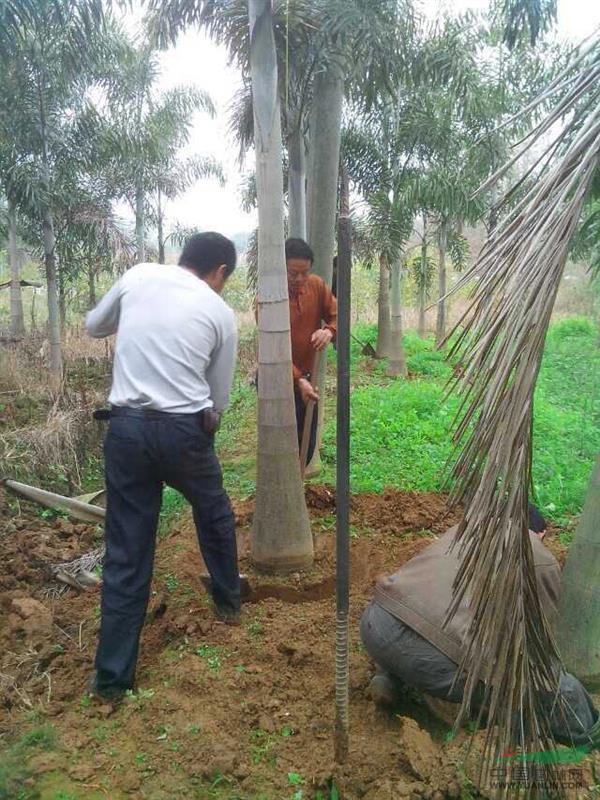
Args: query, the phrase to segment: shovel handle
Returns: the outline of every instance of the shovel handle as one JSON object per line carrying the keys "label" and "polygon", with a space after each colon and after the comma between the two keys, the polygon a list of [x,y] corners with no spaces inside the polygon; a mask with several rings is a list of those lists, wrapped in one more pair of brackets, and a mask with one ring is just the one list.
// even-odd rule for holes
{"label": "shovel handle", "polygon": [[300,451],[300,464],[301,478],[304,479],[307,464],[308,450],[310,442],[310,437],[313,421],[316,404],[315,400],[309,400],[306,406],[303,430]]}
{"label": "shovel handle", "polygon": [[[300,448],[300,464],[301,478],[304,479],[307,463],[310,438],[316,405],[315,400],[309,400],[306,405],[303,429]],[[316,352],[311,373],[311,379],[317,378],[319,371],[322,357],[325,350]],[[313,385],[316,391],[319,388],[313,383]]]}

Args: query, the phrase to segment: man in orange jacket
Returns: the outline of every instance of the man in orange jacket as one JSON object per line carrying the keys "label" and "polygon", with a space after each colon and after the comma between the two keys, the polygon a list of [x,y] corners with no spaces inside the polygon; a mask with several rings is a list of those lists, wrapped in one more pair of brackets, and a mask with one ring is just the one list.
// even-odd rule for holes
{"label": "man in orange jacket", "polygon": [[[310,400],[318,402],[319,396],[314,384],[315,376],[313,374],[316,354],[324,349],[335,339],[337,322],[337,304],[334,295],[323,279],[311,273],[314,260],[313,251],[303,239],[291,238],[286,241],[285,250],[288,281],[294,389],[299,445],[301,441],[304,424],[306,405]],[[316,444],[318,413],[314,411],[307,460],[311,460]]]}

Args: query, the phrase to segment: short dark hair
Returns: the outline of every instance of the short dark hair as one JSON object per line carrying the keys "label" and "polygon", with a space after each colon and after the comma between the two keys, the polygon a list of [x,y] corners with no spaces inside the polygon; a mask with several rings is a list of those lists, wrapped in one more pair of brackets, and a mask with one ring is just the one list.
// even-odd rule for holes
{"label": "short dark hair", "polygon": [[235,269],[237,256],[235,246],[227,237],[215,232],[202,232],[191,236],[185,243],[179,259],[179,265],[191,269],[201,277],[206,275],[222,265],[226,267],[225,274],[227,278]]}
{"label": "short dark hair", "polygon": [[533,503],[529,502],[528,506],[529,522],[529,529],[536,533],[542,533],[547,527],[546,521],[540,511]]}
{"label": "short dark hair", "polygon": [[293,258],[298,259],[309,260],[312,264],[314,261],[314,254],[307,242],[300,238],[288,238],[285,244],[285,253],[286,261]]}

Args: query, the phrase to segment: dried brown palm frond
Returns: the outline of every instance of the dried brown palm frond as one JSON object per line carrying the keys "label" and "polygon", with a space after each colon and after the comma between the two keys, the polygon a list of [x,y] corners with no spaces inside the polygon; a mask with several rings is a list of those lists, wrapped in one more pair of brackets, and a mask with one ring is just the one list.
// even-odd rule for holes
{"label": "dried brown palm frond", "polygon": [[537,154],[543,136],[554,132],[553,140],[529,180],[516,184],[522,196],[511,209],[505,210],[517,195],[515,186],[506,193],[503,220],[492,230],[477,262],[462,277],[455,290],[474,284],[468,309],[453,331],[456,337],[452,351],[459,359],[455,389],[462,395],[461,414],[454,438],[463,445],[454,470],[455,496],[467,509],[457,537],[464,556],[455,586],[453,610],[464,596],[469,596],[474,618],[462,667],[467,683],[460,718],[469,712],[475,689],[484,682],[487,734],[482,774],[506,748],[533,752],[552,747],[548,699],[557,695],[559,655],[538,595],[527,521],[527,502],[531,476],[533,396],[547,330],[571,241],[594,173],[600,163],[600,36],[575,53],[567,71],[549,87],[542,98],[557,97],[555,106],[520,145],[520,152],[483,187],[504,178],[515,162],[534,147]]}

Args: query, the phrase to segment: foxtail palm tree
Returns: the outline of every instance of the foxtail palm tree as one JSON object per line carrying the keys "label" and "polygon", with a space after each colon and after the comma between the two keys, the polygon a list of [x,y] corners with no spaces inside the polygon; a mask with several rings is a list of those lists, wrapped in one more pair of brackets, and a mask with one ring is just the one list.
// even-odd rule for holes
{"label": "foxtail palm tree", "polygon": [[[506,748],[527,753],[553,748],[546,697],[557,695],[559,653],[539,599],[528,532],[528,495],[531,482],[533,395],[549,322],[571,243],[600,162],[600,39],[596,38],[574,54],[568,66],[523,113],[552,98],[553,105],[510,160],[487,183],[482,190],[511,174],[512,167],[534,150],[533,165],[525,168],[525,175],[503,195],[498,223],[491,231],[478,260],[457,283],[462,290],[477,276],[468,311],[455,329],[457,340],[451,351],[458,356],[463,413],[455,437],[463,443],[455,468],[455,497],[463,502],[467,510],[458,530],[458,542],[465,555],[456,580],[454,605],[468,593],[474,618],[462,667],[467,676],[461,718],[468,712],[474,692],[483,680],[488,730],[485,749],[487,766]],[[586,614],[578,620],[583,626],[589,618]],[[597,480],[590,492],[599,490]]]}
{"label": "foxtail palm tree", "polygon": [[14,34],[8,38],[0,33],[0,59],[4,73],[3,89],[10,92],[10,101],[3,100],[8,111],[2,118],[2,138],[9,142],[7,170],[12,186],[12,196],[24,198],[40,223],[46,276],[48,309],[48,336],[50,347],[50,378],[53,390],[58,391],[62,381],[62,359],[54,208],[57,190],[54,178],[54,166],[57,152],[65,147],[64,128],[71,126],[86,103],[85,92],[96,76],[95,72],[105,46],[102,3],[90,0],[74,3],[63,0],[51,0],[41,3],[24,3],[20,9],[10,0],[0,10]]}
{"label": "foxtail palm tree", "polygon": [[254,104],[254,134],[256,157],[256,180],[259,216],[258,245],[259,406],[258,411],[257,491],[251,556],[258,567],[267,570],[292,570],[312,565],[313,546],[309,520],[300,476],[293,394],[289,307],[284,248],[282,149],[277,67],[271,8],[271,0],[248,0],[250,31],[250,66]]}

